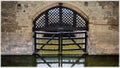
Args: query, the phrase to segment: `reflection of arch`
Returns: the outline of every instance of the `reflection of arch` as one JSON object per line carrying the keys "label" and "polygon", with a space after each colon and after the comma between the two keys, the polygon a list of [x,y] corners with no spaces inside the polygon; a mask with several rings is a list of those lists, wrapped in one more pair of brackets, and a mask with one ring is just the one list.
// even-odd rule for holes
{"label": "reflection of arch", "polygon": [[37,16],[33,22],[34,24],[34,31],[52,31],[50,30],[55,31],[60,29],[58,28],[65,30],[73,30],[71,31],[76,30],[88,30],[88,22],[86,18],[74,10],[70,9],[71,8],[65,7],[63,6],[61,2],[59,5],[46,10],[46,11]]}

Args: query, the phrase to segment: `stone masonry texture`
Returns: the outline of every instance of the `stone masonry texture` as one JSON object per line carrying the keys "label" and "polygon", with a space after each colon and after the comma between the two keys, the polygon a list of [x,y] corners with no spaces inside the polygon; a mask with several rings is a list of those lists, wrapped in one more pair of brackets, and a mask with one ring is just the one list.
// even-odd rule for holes
{"label": "stone masonry texture", "polygon": [[[21,55],[25,54],[32,54],[34,49],[34,43],[32,27],[33,27],[33,21],[39,14],[52,7],[57,6],[59,2],[52,1],[48,2],[50,1],[2,1],[1,4],[1,53],[6,55],[9,54],[13,55],[17,54]],[[119,2],[117,1],[89,1],[62,1],[64,2],[60,1],[64,4],[62,5],[72,9],[78,11],[76,12],[80,13],[89,20],[89,24],[88,39],[88,43],[87,49],[89,54],[92,55],[115,54],[119,54]]]}

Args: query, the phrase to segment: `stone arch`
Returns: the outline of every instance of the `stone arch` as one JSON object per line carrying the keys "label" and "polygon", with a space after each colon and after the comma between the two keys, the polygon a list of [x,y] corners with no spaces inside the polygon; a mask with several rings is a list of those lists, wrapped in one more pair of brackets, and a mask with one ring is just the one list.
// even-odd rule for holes
{"label": "stone arch", "polygon": [[[63,6],[69,8],[76,11],[77,12],[81,15],[87,20],[89,20],[87,13],[82,11],[81,9],[77,7],[78,6],[73,3],[69,2],[55,2],[51,3],[47,5],[46,4],[42,6],[44,7],[40,9],[39,8],[37,9],[35,14],[33,14],[32,19],[33,20],[40,14],[52,7],[58,6],[60,4],[58,3],[63,3],[62,7]],[[82,8],[85,8],[83,5]],[[86,11],[88,10],[86,9],[85,9]]]}
{"label": "stone arch", "polygon": [[[33,30],[35,33],[35,38],[33,39],[37,40],[36,39],[37,30],[39,32],[43,31],[41,32],[46,32],[52,30],[50,29],[51,30],[46,30],[49,29],[47,26],[47,29],[46,28],[46,23],[48,23],[48,16],[47,13],[48,15],[48,10],[49,10],[53,9],[57,7],[61,7],[60,10],[57,10],[61,13],[59,14],[62,14],[62,8],[64,8],[68,10],[73,11],[73,15],[74,13],[77,13],[78,15],[78,16],[82,16],[80,17],[83,18],[85,25],[86,29],[80,29],[83,33],[84,31],[84,34],[80,35],[81,34],[77,35],[79,34],[75,35],[77,37],[81,36],[82,38],[82,36],[86,38],[84,38],[85,40],[85,52],[88,52],[86,50],[86,46],[87,40],[86,42],[87,38],[87,34],[88,28],[87,29],[88,25],[85,24],[88,24],[88,18],[86,14],[78,8],[74,6],[70,6],[72,5],[68,3],[55,2],[57,3],[55,3],[48,5],[35,13],[33,17],[34,17],[33,20],[34,25],[33,29]],[[35,24],[37,20],[37,23],[38,23],[39,20],[43,19],[42,21],[41,21],[43,25],[40,27],[36,27],[35,25],[40,26],[38,25],[39,24]],[[74,16],[74,20],[76,20],[76,16],[77,18],[77,21],[79,17],[75,14]],[[73,32],[76,31],[74,32],[78,31],[79,33],[79,29],[76,30],[72,30]],[[39,35],[39,37],[43,37],[43,33],[42,35]],[[47,22],[45,21],[46,19],[47,21]],[[61,6],[59,5],[62,4]],[[38,18],[41,17],[43,18]],[[45,23],[45,27],[44,25]],[[45,15],[42,15],[43,14]],[[40,24],[41,26],[41,23]],[[41,30],[42,29],[44,30]]]}

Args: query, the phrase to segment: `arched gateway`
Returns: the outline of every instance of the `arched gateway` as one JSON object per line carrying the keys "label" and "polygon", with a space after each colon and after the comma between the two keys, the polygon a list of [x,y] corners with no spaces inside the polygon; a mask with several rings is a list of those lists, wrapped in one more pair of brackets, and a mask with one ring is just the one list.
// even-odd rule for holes
{"label": "arched gateway", "polygon": [[[60,55],[61,53],[62,55],[62,51],[77,50],[83,50],[86,54],[87,52],[86,48],[87,44],[87,36],[88,26],[88,22],[84,17],[74,10],[71,9],[66,7],[62,6],[62,3],[59,3],[59,5],[51,8],[42,13],[35,18],[33,22],[34,24],[33,28],[34,34],[35,49],[34,53],[36,54],[38,51],[43,50],[54,51],[58,51]],[[62,47],[64,46],[68,46],[70,45],[74,45],[78,46],[78,48],[74,48],[70,49],[68,48],[66,49]],[[43,47],[48,46],[52,46],[50,45],[55,45],[59,47],[56,49],[49,49],[51,48],[47,49]],[[58,40],[58,44],[54,44],[54,43],[52,44],[48,43],[52,40]],[[72,40],[73,43],[63,43],[63,40]],[[47,39],[46,43],[41,43],[38,41],[43,39]],[[80,39],[80,41],[82,40],[83,42],[76,42],[75,39]],[[44,35],[43,37],[38,36],[41,34],[45,34]],[[81,37],[78,37],[79,36]]]}

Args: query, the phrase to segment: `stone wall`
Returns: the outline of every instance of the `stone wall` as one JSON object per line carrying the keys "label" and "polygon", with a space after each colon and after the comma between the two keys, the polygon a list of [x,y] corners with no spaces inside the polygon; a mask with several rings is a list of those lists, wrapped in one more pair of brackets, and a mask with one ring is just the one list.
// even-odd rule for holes
{"label": "stone wall", "polygon": [[[1,13],[2,17],[1,28],[2,26],[1,35],[1,48],[2,54],[32,54],[33,52],[34,46],[33,44],[34,42],[32,29],[33,25],[32,23],[36,16],[38,15],[49,8],[54,7],[52,6],[57,6],[59,2],[50,1],[52,2],[46,1],[24,1],[2,1]],[[99,1],[101,2],[93,1],[90,2],[80,1],[64,2],[66,1],[63,2],[63,6],[65,6],[74,10],[81,14],[89,20],[89,24],[88,39],[88,47],[87,47],[89,54],[118,54],[119,52],[119,29],[118,31],[119,25],[118,26],[119,22],[118,23],[119,16],[119,11],[118,13],[119,3],[116,1]]]}

